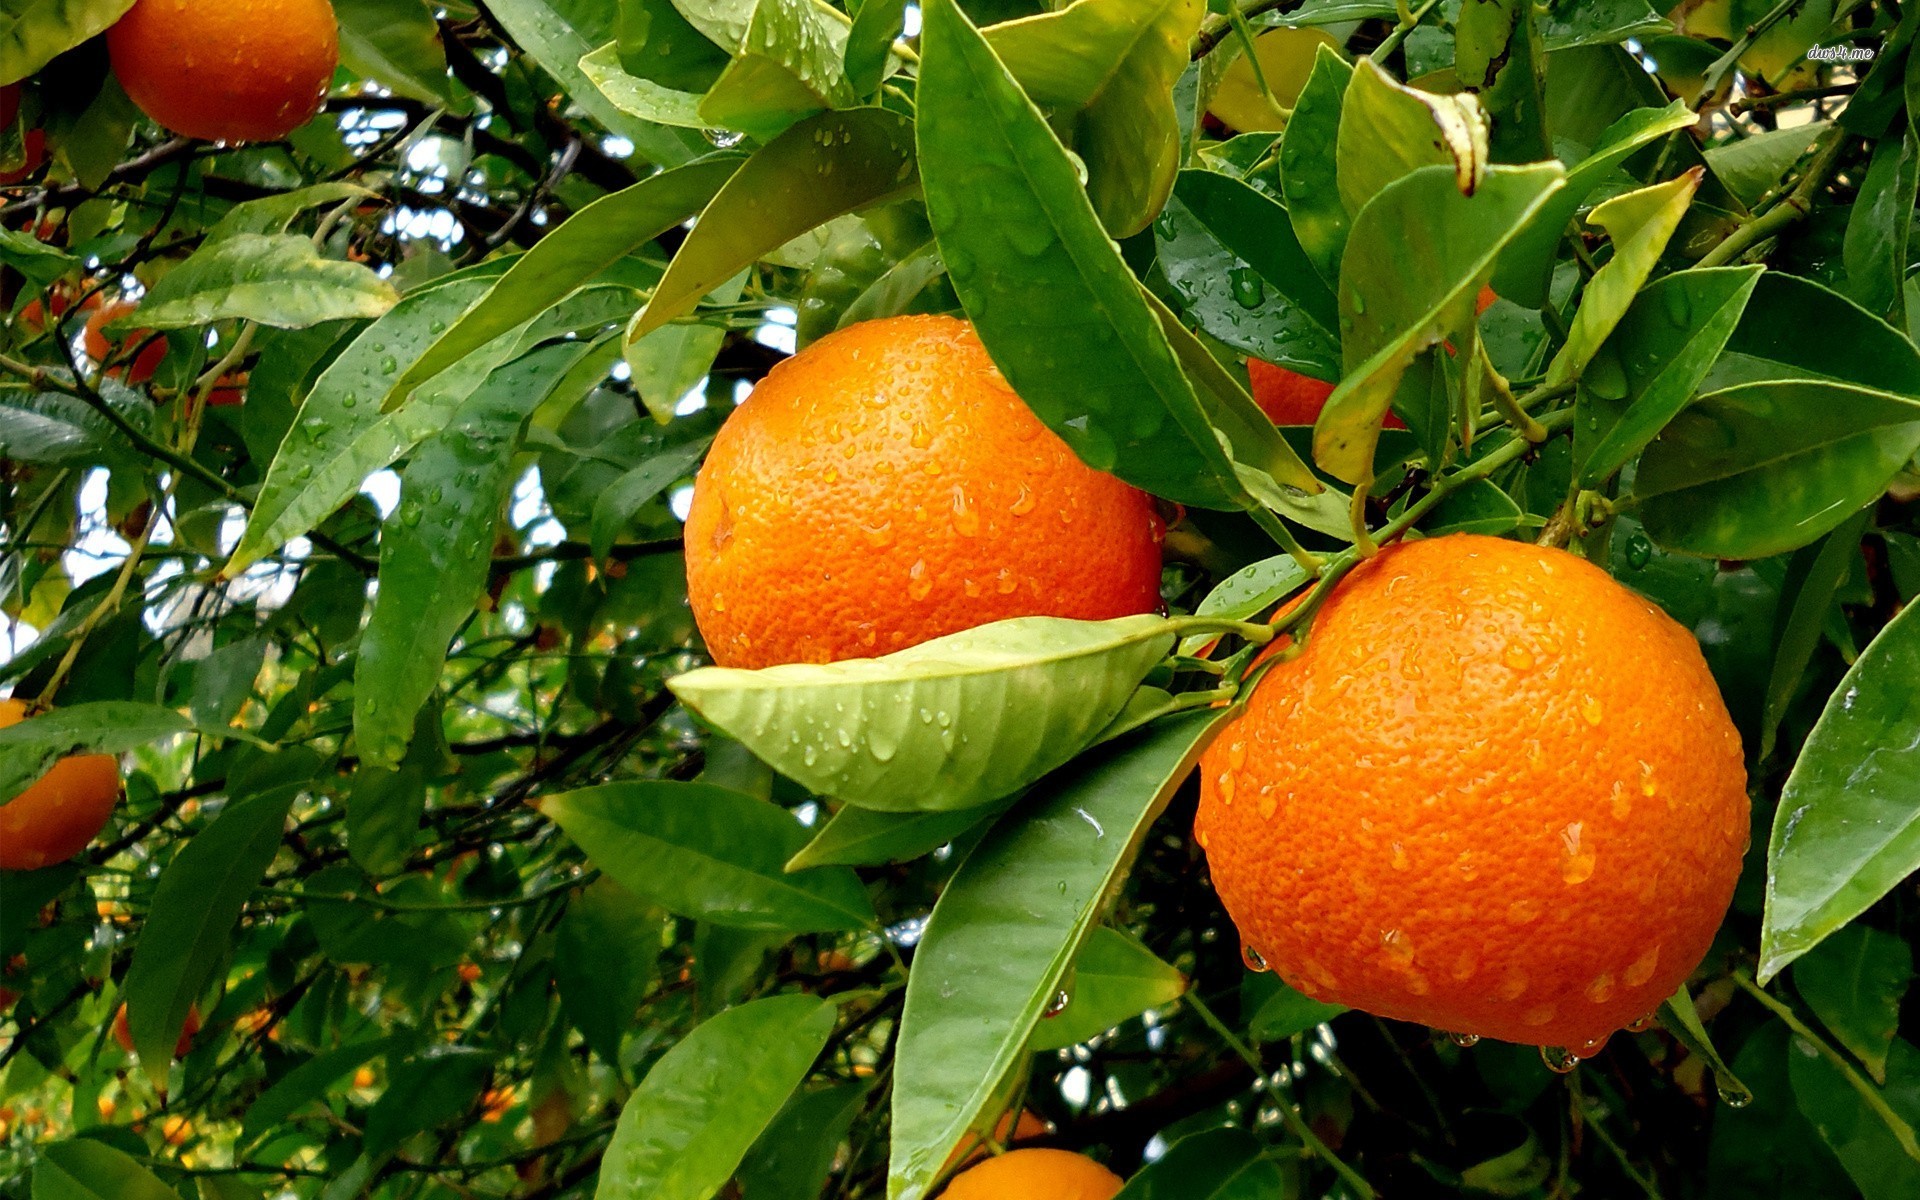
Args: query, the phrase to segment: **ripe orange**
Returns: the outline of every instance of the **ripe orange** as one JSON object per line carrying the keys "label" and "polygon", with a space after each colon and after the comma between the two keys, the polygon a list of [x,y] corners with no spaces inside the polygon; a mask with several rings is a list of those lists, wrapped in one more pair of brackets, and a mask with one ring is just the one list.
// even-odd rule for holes
{"label": "ripe orange", "polygon": [[1588,562],[1564,551],[1480,536],[1456,535],[1392,546],[1354,570],[1330,595],[1298,657],[1273,663],[1242,712],[1203,756],[1197,836],[1245,947],[1307,995],[1447,1031],[1590,1052],[1614,1030],[1654,1012],[1702,959],[1732,896],[1749,829],[1741,743],[1695,641],[1685,629]]}
{"label": "ripe orange", "polygon": [[[174,1051],[175,1059],[184,1057],[191,1048],[193,1037],[201,1029],[201,1019],[196,1005],[190,1008]],[[118,1044],[129,1054],[136,1052],[129,1024],[127,1005],[123,1003],[116,1013],[112,1028],[112,1034]]]}
{"label": "ripe orange", "polygon": [[943,1193],[945,1200],[1108,1200],[1120,1191],[1124,1182],[1101,1164],[1076,1153],[1050,1149],[1027,1149],[1014,1151],[982,1161],[954,1178]]}
{"label": "ripe orange", "polygon": [[113,71],[130,97],[151,119],[177,134],[214,141],[253,142],[280,140],[318,113],[338,61],[338,28],[330,0],[139,0],[106,34]]}
{"label": "ripe orange", "polygon": [[86,353],[97,363],[104,363],[122,356],[136,346],[140,347],[130,364],[121,363],[111,368],[108,373],[136,386],[150,380],[167,354],[168,346],[165,338],[155,337],[150,330],[133,330],[117,343],[110,341],[103,329],[107,324],[133,313],[138,306],[125,300],[102,304],[88,317],[83,332],[83,343]]}
{"label": "ripe orange", "polygon": [[1010,390],[968,324],[950,317],[914,316],[862,322],[823,338],[770,372],[722,428],[697,479],[685,532],[688,584],[693,613],[717,663],[745,668],[883,655],[933,638],[1002,619],[1036,614],[1102,620],[1156,609],[1163,527],[1147,495],[1082,463]]}
{"label": "ripe orange", "polygon": [[[1250,357],[1248,367],[1252,396],[1256,403],[1276,425],[1313,425],[1337,385],[1323,381]],[[1477,297],[1476,315],[1483,315],[1499,297],[1490,287],[1483,287]],[[1383,421],[1383,428],[1406,429],[1405,423],[1389,410]]]}
{"label": "ripe orange", "polygon": [[[121,782],[118,760],[112,755],[75,755],[60,759],[38,780],[0,808],[0,870],[31,870],[63,862],[83,851],[106,824],[120,796]],[[15,698],[0,700],[0,729],[12,726],[24,718],[27,706]]]}

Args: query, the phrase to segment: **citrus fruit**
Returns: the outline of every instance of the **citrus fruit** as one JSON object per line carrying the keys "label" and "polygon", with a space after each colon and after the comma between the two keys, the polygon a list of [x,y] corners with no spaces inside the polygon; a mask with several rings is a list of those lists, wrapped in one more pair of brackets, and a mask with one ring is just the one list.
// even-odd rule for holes
{"label": "citrus fruit", "polygon": [[[1256,358],[1248,358],[1248,368],[1251,394],[1256,403],[1276,425],[1313,425],[1337,385],[1277,366]],[[1483,315],[1499,297],[1490,287],[1483,287],[1476,298],[1476,315]],[[1384,418],[1383,427],[1393,429],[1406,429],[1405,423],[1390,410]]]}
{"label": "citrus fruit", "polygon": [[[193,1037],[201,1029],[201,1019],[196,1005],[190,1007],[174,1050],[175,1059],[184,1057],[191,1048]],[[136,1051],[129,1023],[127,1006],[124,1002],[116,1012],[112,1028],[113,1037],[126,1053],[132,1054]]]}
{"label": "citrus fruit", "polygon": [[1123,1181],[1099,1163],[1073,1152],[1049,1149],[1023,1149],[993,1157],[967,1169],[951,1181],[943,1193],[944,1200],[1108,1200],[1122,1189]]}
{"label": "citrus fruit", "polygon": [[151,119],[177,134],[214,141],[251,142],[279,140],[311,119],[319,110],[338,61],[338,29],[330,0],[138,0],[106,34],[112,69],[126,92]]}
{"label": "citrus fruit", "polygon": [[1465,533],[1396,545],[1360,565],[1331,592],[1298,656],[1276,658],[1239,714],[1203,756],[1196,835],[1248,955],[1312,997],[1453,1032],[1589,1053],[1614,1030],[1653,1013],[1703,958],[1732,896],[1750,826],[1740,739],[1690,632],[1585,560],[1563,551]]}
{"label": "citrus fruit", "polygon": [[[66,861],[83,850],[105,826],[120,796],[121,784],[118,762],[112,755],[73,755],[58,760],[40,779],[0,807],[0,870],[31,870]],[[26,706],[18,699],[0,699],[0,728],[10,727],[25,718]]]}
{"label": "citrus fruit", "polygon": [[858,323],[827,336],[775,368],[726,421],[697,477],[684,535],[691,607],[714,659],[723,666],[748,667],[878,656],[991,621],[1033,615],[1105,620],[1157,608],[1162,526],[1149,496],[1082,463],[1007,386],[968,323],[945,316],[909,316]]}
{"label": "citrus fruit", "polygon": [[137,306],[128,300],[101,304],[88,318],[83,331],[83,343],[86,353],[97,363],[104,364],[121,358],[135,348],[140,347],[130,363],[119,362],[107,371],[111,375],[135,386],[150,380],[167,354],[168,346],[164,338],[154,336],[153,331],[135,329],[117,342],[111,341],[103,330],[106,325],[133,313]]}

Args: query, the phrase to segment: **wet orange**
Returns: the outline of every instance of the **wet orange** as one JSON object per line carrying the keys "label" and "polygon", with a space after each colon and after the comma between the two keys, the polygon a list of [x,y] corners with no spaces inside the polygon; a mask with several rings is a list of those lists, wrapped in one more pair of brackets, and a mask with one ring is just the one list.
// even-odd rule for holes
{"label": "wet orange", "polygon": [[720,665],[744,667],[877,656],[989,622],[1032,614],[1102,620],[1156,609],[1163,528],[1149,496],[1082,463],[1010,390],[968,324],[949,317],[913,316],[863,322],[831,334],[775,368],[728,419],[699,473],[684,534],[690,601],[709,649]]}
{"label": "wet orange", "polygon": [[330,0],[138,0],[106,34],[113,71],[130,97],[154,121],[177,134],[214,141],[255,142],[280,140],[318,113],[338,60],[338,28]]}
{"label": "wet orange", "polygon": [[[121,794],[121,780],[117,758],[110,755],[74,755],[60,759],[38,780],[0,808],[0,870],[31,870],[63,862],[81,852],[105,826]],[[21,722],[27,710],[23,702],[15,699],[0,700],[0,729]]]}
{"label": "wet orange", "polygon": [[1196,835],[1245,947],[1307,995],[1452,1032],[1591,1053],[1611,1032],[1655,1011],[1702,959],[1731,899],[1749,831],[1741,741],[1690,632],[1594,566],[1565,551],[1464,534],[1391,546],[1353,571],[1329,596],[1299,656],[1273,664],[1240,714],[1204,754]]}
{"label": "wet orange", "polygon": [[943,1192],[944,1200],[1108,1200],[1120,1191],[1124,1182],[1102,1165],[1079,1154],[1053,1149],[1024,1149],[990,1158],[957,1175]]}

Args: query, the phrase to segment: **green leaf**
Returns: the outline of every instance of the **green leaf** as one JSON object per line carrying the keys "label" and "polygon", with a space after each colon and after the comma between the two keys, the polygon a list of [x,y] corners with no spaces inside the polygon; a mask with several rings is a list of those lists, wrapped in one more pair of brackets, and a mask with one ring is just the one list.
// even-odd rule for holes
{"label": "green leaf", "polygon": [[1738,327],[1701,390],[1714,391],[1737,383],[1820,378],[1859,385],[1908,397],[1920,397],[1920,352],[1906,336],[1848,299],[1814,281],[1769,270],[1762,275]]}
{"label": "green leaf", "polygon": [[712,199],[675,255],[651,300],[629,329],[630,342],[692,311],[698,302],[761,257],[835,217],[909,194],[916,186],[911,121],[880,107],[825,113],[797,123],[754,154]]}
{"label": "green leaf", "polygon": [[1459,12],[1455,34],[1455,72],[1463,88],[1480,96],[1491,126],[1491,158],[1505,162],[1531,162],[1553,157],[1545,123],[1543,90],[1545,62],[1544,49],[1532,0],[1466,0]]}
{"label": "green leaf", "polygon": [[1844,245],[1844,261],[1853,298],[1870,312],[1890,318],[1897,328],[1905,325],[1903,289],[1909,259],[1908,251],[1917,193],[1920,189],[1920,136],[1909,119],[1877,142],[1859,195],[1850,210]]}
{"label": "green leaf", "polygon": [[668,0],[633,0],[619,5],[617,62],[633,75],[675,91],[689,93],[696,99],[713,84],[730,59],[728,51],[705,36]]}
{"label": "green leaf", "polygon": [[238,233],[208,243],[154,284],[139,308],[139,322],[145,328],[165,330],[202,326],[218,320],[243,319],[281,328],[304,328],[330,320],[378,317],[393,307],[398,298],[394,288],[365,265],[320,257],[310,239],[299,235]]}
{"label": "green leaf", "polygon": [[[44,392],[0,396],[0,454],[14,461],[27,464],[56,466],[130,464],[138,458],[117,428],[86,401],[64,393]],[[138,428],[140,412],[131,414]]]}
{"label": "green leaf", "polygon": [[1665,548],[1711,557],[1751,560],[1792,550],[1827,533],[1880,494],[1920,447],[1920,401],[1847,384],[1804,379],[1742,384],[1703,396],[1674,419],[1643,454],[1633,490],[1647,534]]}
{"label": "green leaf", "polygon": [[12,0],[0,10],[0,84],[11,84],[39,71],[56,57],[107,30],[131,8],[134,0]]}
{"label": "green leaf", "polygon": [[1011,801],[946,811],[893,813],[846,805],[785,865],[790,872],[825,865],[878,865],[908,861],[923,856],[1003,812]]}
{"label": "green leaf", "polygon": [[400,501],[383,526],[380,548],[380,583],[355,663],[353,694],[354,737],[364,759],[373,766],[397,766],[412,739],[416,714],[439,683],[452,638],[469,620],[486,585],[500,510],[515,480],[514,462],[527,420],[572,363],[591,347],[577,340],[547,346],[496,370],[454,410],[444,431],[428,439],[414,452],[402,476]]}
{"label": "green leaf", "polygon": [[673,678],[668,684],[686,705],[768,763],[816,792],[886,812],[973,808],[1010,794],[1069,760],[1122,708],[1137,685],[1173,646],[1174,628],[1164,617],[1142,615],[1098,622],[1036,616],[1003,621],[949,635],[884,657],[823,664],[789,664],[759,670],[704,668]]}
{"label": "green leaf", "polygon": [[1865,1065],[1870,1075],[1884,1086],[1888,1081],[1888,1057],[1897,1031],[1901,1006],[1914,974],[1911,948],[1901,938],[1857,923],[1840,930],[1795,962],[1792,979],[1802,998],[1839,1041]]}
{"label": "green leaf", "polygon": [[620,1042],[631,1030],[642,999],[658,973],[653,967],[659,957],[662,918],[611,879],[603,876],[573,897],[558,927],[554,956],[555,979],[564,1012],[585,1037],[587,1044],[608,1063],[621,1063]]}
{"label": "green leaf", "polygon": [[[476,919],[450,905],[449,889],[428,874],[411,874],[377,887],[355,868],[344,863],[309,876],[304,888],[307,918],[324,955],[333,962],[342,966],[404,964],[414,970],[448,966],[465,956],[476,932]],[[395,911],[384,907],[388,903],[403,906]]]}
{"label": "green leaf", "polygon": [[245,799],[231,800],[216,819],[186,842],[156,884],[150,908],[123,984],[129,1030],[144,1069],[156,1088],[164,1089],[174,1050],[191,1008],[230,952],[234,926],[280,846],[286,819],[300,786],[287,784]]}
{"label": "green leaf", "polygon": [[1538,308],[1547,303],[1549,283],[1568,224],[1597,189],[1614,176],[1634,154],[1651,143],[1694,125],[1698,118],[1683,102],[1675,101],[1664,108],[1648,107],[1632,109],[1603,130],[1590,153],[1568,170],[1565,185],[1546,201],[1502,254],[1493,278],[1493,287],[1502,296],[1525,307]]}
{"label": "green leaf", "polygon": [[676,481],[690,474],[703,456],[710,439],[703,438],[680,445],[647,460],[620,477],[596,501],[591,520],[590,547],[594,559],[604,559],[632,516]]}
{"label": "green leaf", "polygon": [[1861,556],[1861,538],[1872,514],[1870,508],[1863,508],[1818,542],[1795,553],[1782,588],[1773,641],[1775,647],[1762,718],[1760,760],[1772,754],[1779,725],[1823,637],[1835,605],[1835,594]]}
{"label": "green leaf", "polygon": [[1171,201],[1155,227],[1158,262],[1186,317],[1223,344],[1270,363],[1317,379],[1336,380],[1341,371],[1337,302],[1293,236],[1286,210],[1255,188],[1223,174],[1198,170],[1181,171]]}
{"label": "green leaf", "polygon": [[1691,1053],[1704,1060],[1715,1075],[1720,1096],[1733,1098],[1736,1104],[1742,1099],[1750,1103],[1753,1093],[1723,1059],[1715,1047],[1700,1018],[1685,984],[1660,1007],[1657,1014],[1660,1025]]}
{"label": "green leaf", "polygon": [[1920,692],[1912,683],[1920,674],[1920,605],[1909,605],[1879,633],[1842,680],[1807,739],[1782,792],[1769,844],[1766,907],[1762,926],[1760,975],[1767,979],[1859,915],[1920,866],[1920,811],[1911,801],[1920,785]]}
{"label": "green leaf", "polygon": [[1640,293],[1583,374],[1576,404],[1575,455],[1580,487],[1596,489],[1644,448],[1685,406],[1720,355],[1744,313],[1764,268],[1756,267],[1680,271],[1657,280]]}
{"label": "green leaf", "polygon": [[1523,519],[1522,509],[1504,490],[1486,480],[1479,480],[1452,493],[1435,508],[1420,526],[1429,537],[1454,532],[1469,532],[1489,536],[1501,536],[1515,529]]}
{"label": "green leaf", "polygon": [[1796,1037],[1789,1043],[1788,1072],[1799,1107],[1841,1163],[1865,1200],[1904,1200],[1920,1192],[1920,1163],[1911,1154],[1915,1124],[1920,1123],[1920,1051],[1905,1041],[1895,1041],[1888,1059],[1886,1089],[1881,1093],[1884,1109],[1870,1105],[1844,1073],[1803,1038]]}
{"label": "green leaf", "polygon": [[350,70],[395,92],[447,108],[451,112],[464,115],[471,111],[471,101],[450,84],[444,47],[433,14],[423,0],[332,0],[339,26],[341,59]]}
{"label": "green leaf", "polygon": [[830,1003],[795,993],[760,1000],[726,1011],[701,1025],[659,1059],[625,1105],[601,1166],[595,1200],[709,1200],[731,1177],[754,1142],[801,1083],[834,1030],[836,1011]]}
{"label": "green leaf", "polygon": [[1346,1006],[1318,1001],[1299,992],[1281,981],[1274,980],[1275,990],[1261,1005],[1249,1023],[1249,1034],[1256,1043],[1271,1043],[1283,1041],[1312,1029],[1347,1011]]}
{"label": "green leaf", "polygon": [[795,123],[829,109],[849,109],[857,103],[856,92],[846,76],[844,61],[848,25],[844,16],[810,0],[757,0],[741,39],[727,44],[734,48],[734,56],[700,102],[699,115],[711,125],[736,130],[758,140],[772,140]]}
{"label": "green leaf", "polygon": [[1341,256],[1347,237],[1350,218],[1339,191],[1337,147],[1345,95],[1354,69],[1329,48],[1322,47],[1280,142],[1281,182],[1290,224],[1305,254],[1325,281],[1337,284]]}
{"label": "green leaf", "polygon": [[120,701],[99,701],[53,709],[0,730],[0,804],[9,801],[38,779],[61,757],[79,753],[119,754],[192,729],[191,723],[175,711],[155,705]]}
{"label": "green leaf", "polygon": [[[862,1113],[870,1087],[865,1081],[799,1090],[767,1127],[743,1161],[736,1177],[742,1196],[765,1200],[818,1200],[856,1118]],[[884,6],[883,0],[869,0],[869,5]]]}
{"label": "green leaf", "polygon": [[1238,1128],[1209,1129],[1183,1138],[1136,1174],[1117,1195],[1114,1200],[1271,1200],[1292,1194],[1278,1164],[1269,1157],[1268,1147],[1256,1136]]}
{"label": "green leaf", "polygon": [[1783,181],[1788,171],[1811,147],[1830,122],[1818,121],[1787,128],[1766,131],[1705,150],[1704,157],[1713,174],[1743,203],[1750,206],[1758,203]]}
{"label": "green leaf", "polygon": [[[623,66],[619,45],[611,42],[580,58],[579,68],[587,80],[611,103],[625,113],[645,121],[679,128],[704,129],[708,124],[698,111],[702,93],[676,90],[654,80],[630,74]],[[689,39],[699,36],[689,33]]]}
{"label": "green leaf", "polygon": [[348,797],[345,823],[349,858],[364,871],[375,877],[402,873],[419,837],[426,798],[425,772],[417,765],[408,765],[394,771],[363,763],[354,773]]}
{"label": "green leaf", "polygon": [[1337,148],[1339,195],[1349,215],[1356,216],[1391,184],[1422,168],[1444,164],[1452,174],[1454,185],[1463,196],[1473,196],[1485,177],[1489,162],[1488,123],[1476,97],[1470,94],[1440,95],[1403,85],[1368,58],[1356,65],[1342,103]]}
{"label": "green leaf", "polygon": [[917,126],[920,163],[930,217],[954,286],[986,347],[1014,390],[1087,463],[1171,500],[1217,508],[1244,507],[1249,501],[1139,287],[1093,210],[1066,150],[953,0],[938,0],[925,8]]}
{"label": "green leaf", "polygon": [[492,1075],[494,1056],[489,1052],[468,1046],[435,1046],[391,1068],[386,1089],[366,1114],[362,1152],[377,1159],[397,1149],[409,1136],[453,1123],[468,1114]]}
{"label": "green leaf", "polygon": [[[581,26],[570,11],[561,11],[552,0],[491,0],[486,9],[497,25],[559,83],[582,109],[612,132],[628,139],[648,161],[673,167],[693,160],[703,148],[696,136],[686,135],[629,116],[601,95],[579,68],[580,60],[606,39]],[[615,6],[605,5],[599,10],[609,22],[615,14]]]}
{"label": "green leaf", "polygon": [[338,1081],[374,1059],[403,1050],[414,1040],[406,1034],[357,1042],[313,1055],[282,1075],[249,1105],[243,1119],[240,1143],[244,1145],[282,1129],[305,1106],[323,1098]]}
{"label": "green leaf", "polygon": [[419,441],[439,431],[461,399],[484,379],[508,349],[506,336],[441,375],[427,393],[393,414],[380,414],[378,401],[403,366],[416,360],[438,335],[433,326],[445,327],[490,289],[500,265],[488,272],[462,276],[409,295],[387,315],[364,329],[317,379],[282,442],[261,485],[248,524],[223,571],[229,578],[295,537],[305,534],[357,491],[368,474],[387,466]]}
{"label": "green leaf", "polygon": [[863,98],[872,96],[879,88],[887,69],[893,43],[903,32],[906,0],[866,0],[857,6],[844,53],[844,67],[850,86],[856,95]]}
{"label": "green leaf", "polygon": [[1460,193],[1451,167],[1425,167],[1387,186],[1354,220],[1342,264],[1340,294],[1346,377],[1325,405],[1315,429],[1314,454],[1322,468],[1350,483],[1371,477],[1380,425],[1414,359],[1474,323],[1476,297],[1500,252],[1563,182],[1561,168],[1551,163],[1527,167],[1492,167],[1472,198]]}
{"label": "green leaf", "polygon": [[1087,167],[1087,192],[1102,223],[1117,238],[1143,230],[1164,205],[1180,163],[1180,135],[1171,91],[1189,60],[1189,45],[1205,9],[1200,0],[1077,0],[1063,9],[993,26],[984,32],[986,42],[1032,101],[1050,111],[1055,122],[1074,119],[1076,146]]}
{"label": "green leaf", "polygon": [[1608,231],[1614,255],[1588,280],[1565,343],[1550,365],[1545,380],[1546,386],[1563,387],[1575,381],[1623,316],[1653,272],[1704,178],[1704,168],[1695,168],[1670,181],[1619,195],[1592,209],[1588,222]]}
{"label": "green leaf", "polygon": [[533,317],[699,211],[740,167],[741,159],[731,155],[715,155],[654,176],[588,204],[549,233],[516,261],[473,305],[450,320],[436,311],[433,319],[444,327],[406,370],[380,384],[381,410],[396,408],[421,384]]}
{"label": "green leaf", "polygon": [[994,1101],[997,1085],[1019,1058],[1046,1008],[1053,1002],[1081,945],[1089,938],[1152,825],[1220,722],[1222,713],[1184,714],[1087,754],[1035,792],[1015,818],[1001,823],[967,859],[940,897],[915,954],[901,1026],[895,1070],[888,1192],[889,1200],[922,1200],[951,1154]]}
{"label": "green leaf", "polygon": [[1187,991],[1187,979],[1130,935],[1105,927],[1095,929],[1079,954],[1062,988],[1069,998],[1066,1008],[1043,1019],[1029,1043],[1029,1049],[1040,1051],[1060,1049],[1082,1043],[1150,1009],[1171,1003]]}
{"label": "green leaf", "polygon": [[737,928],[772,931],[819,932],[862,930],[874,923],[873,907],[852,871],[837,867],[786,875],[782,867],[806,842],[806,833],[786,810],[767,802],[707,784],[629,780],[543,798],[540,809],[586,852],[593,864],[635,896],[679,914]]}
{"label": "green leaf", "polygon": [[1239,620],[1250,620],[1272,608],[1304,586],[1309,580],[1306,569],[1290,555],[1279,555],[1249,565],[1220,582],[1202,601],[1196,610],[1197,615]]}
{"label": "green leaf", "polygon": [[1652,9],[1646,0],[1552,0],[1542,18],[1545,49],[1554,51],[1589,45],[1610,45],[1667,32],[1673,28],[1671,23]]}
{"label": "green leaf", "polygon": [[97,1139],[84,1137],[39,1146],[32,1175],[32,1200],[179,1200],[179,1196],[131,1157]]}

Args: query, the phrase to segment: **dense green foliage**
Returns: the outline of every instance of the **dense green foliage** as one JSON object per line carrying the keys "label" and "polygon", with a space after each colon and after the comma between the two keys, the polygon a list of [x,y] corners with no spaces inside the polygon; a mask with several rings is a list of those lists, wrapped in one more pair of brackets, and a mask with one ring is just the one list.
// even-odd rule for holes
{"label": "dense green foliage", "polygon": [[[1920,177],[1920,5],[1842,0],[1690,0],[1668,18],[1639,0],[1255,0],[1241,10],[1194,0],[845,0],[336,0],[344,61],[323,114],[279,144],[229,148],[173,137],[145,121],[110,76],[99,36],[129,0],[0,0],[0,80],[25,80],[20,119],[0,135],[0,296],[0,686],[57,708],[0,734],[0,800],[76,749],[127,754],[127,800],[92,848],[70,864],[1,876],[0,1195],[18,1200],[542,1197],[785,1200],[930,1196],[957,1146],[1019,1101],[1157,1200],[1287,1196],[1920,1196],[1920,1013],[1911,997],[1920,822],[1920,305],[1910,235]],[[1191,837],[1192,763],[1285,598],[1331,585],[1372,540],[1454,529],[1536,539],[1584,553],[1697,633],[1741,731],[1754,787],[1754,842],[1731,915],[1688,990],[1586,1064],[1332,1009],[1246,968]],[[1005,624],[850,669],[709,670],[688,606],[679,537],[689,481],[724,414],[782,356],[844,323],[907,312],[965,312],[1021,397],[1084,459],[1184,508],[1167,539],[1166,618]],[[1276,430],[1245,391],[1247,355],[1338,384],[1316,428]],[[1293,78],[1247,70],[1257,34],[1324,33]],[[1237,134],[1207,112],[1224,88],[1272,105],[1272,130]],[[97,300],[139,299],[96,363],[79,332]],[[156,338],[167,352],[149,380],[127,367]],[[178,1063],[168,1053],[195,1010],[202,1026]],[[136,1055],[110,1031],[123,1003]]]}

